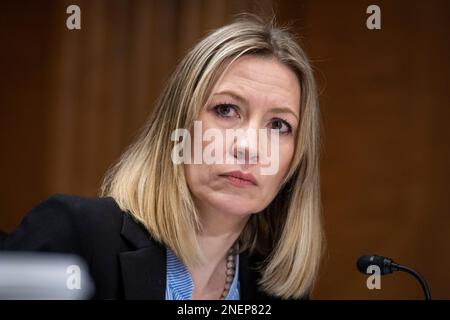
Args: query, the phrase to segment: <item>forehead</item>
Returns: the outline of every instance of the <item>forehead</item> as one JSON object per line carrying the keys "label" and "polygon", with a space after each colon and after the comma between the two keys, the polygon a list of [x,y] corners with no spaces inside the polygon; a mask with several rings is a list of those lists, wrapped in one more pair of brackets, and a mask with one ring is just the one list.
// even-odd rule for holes
{"label": "forehead", "polygon": [[213,94],[228,91],[243,95],[245,99],[272,104],[289,106],[298,110],[300,101],[300,84],[296,74],[287,66],[281,63],[272,57],[264,57],[250,55],[239,58],[228,67],[215,86],[213,90]]}

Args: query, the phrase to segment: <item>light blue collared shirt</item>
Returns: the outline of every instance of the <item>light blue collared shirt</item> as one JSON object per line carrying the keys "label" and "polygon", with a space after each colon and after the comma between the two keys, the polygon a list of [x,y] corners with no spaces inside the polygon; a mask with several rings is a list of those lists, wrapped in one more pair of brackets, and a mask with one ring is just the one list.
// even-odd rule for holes
{"label": "light blue collared shirt", "polygon": [[[176,256],[171,250],[167,248],[167,257],[166,261],[167,273],[166,291],[165,298],[167,300],[191,300],[193,288],[193,281],[186,267]],[[236,265],[235,274],[227,296],[224,300],[240,300],[240,286],[238,277],[239,273],[239,255],[235,256]]]}

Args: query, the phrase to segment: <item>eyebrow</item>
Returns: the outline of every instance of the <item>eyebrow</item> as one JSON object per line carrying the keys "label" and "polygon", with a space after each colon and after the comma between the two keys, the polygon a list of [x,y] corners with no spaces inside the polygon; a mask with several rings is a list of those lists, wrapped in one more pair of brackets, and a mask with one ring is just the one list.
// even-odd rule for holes
{"label": "eyebrow", "polygon": [[[219,95],[228,95],[232,97],[239,102],[244,104],[249,105],[248,100],[240,95],[232,91],[226,90],[225,91],[221,91],[214,94],[214,96]],[[293,111],[289,108],[285,107],[274,107],[269,110],[269,112],[278,113],[288,113],[292,114],[299,122],[299,116]]]}

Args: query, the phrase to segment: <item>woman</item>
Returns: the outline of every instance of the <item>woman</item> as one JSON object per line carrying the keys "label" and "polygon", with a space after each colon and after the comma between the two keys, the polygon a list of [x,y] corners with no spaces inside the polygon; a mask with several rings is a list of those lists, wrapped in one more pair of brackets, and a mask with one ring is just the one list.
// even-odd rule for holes
{"label": "woman", "polygon": [[[15,232],[4,240],[4,250],[31,250],[75,253],[85,259],[96,287],[96,298],[167,299],[306,299],[317,275],[322,245],[322,232],[320,218],[319,161],[319,114],[313,74],[306,56],[289,32],[251,16],[246,16],[209,34],[191,50],[178,66],[161,95],[143,131],[106,175],[99,199],[59,195],[51,197],[33,209]],[[208,144],[202,131],[216,133],[215,142],[227,136],[227,132],[241,132],[224,142]],[[263,162],[263,150],[271,149],[269,162]],[[208,161],[208,155],[220,158],[237,161]],[[258,145],[251,134],[251,129],[258,130]],[[268,165],[275,169],[268,173],[262,170]]]}

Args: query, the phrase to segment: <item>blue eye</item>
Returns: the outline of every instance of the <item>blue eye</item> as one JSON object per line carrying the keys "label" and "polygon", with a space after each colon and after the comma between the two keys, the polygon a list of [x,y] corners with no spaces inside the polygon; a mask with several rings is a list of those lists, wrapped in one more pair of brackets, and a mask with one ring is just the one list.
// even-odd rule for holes
{"label": "blue eye", "polygon": [[218,105],[214,107],[214,110],[218,117],[227,118],[239,117],[239,113],[237,112],[237,108],[235,105],[226,103],[221,103],[223,104],[218,104]]}
{"label": "blue eye", "polygon": [[282,134],[288,134],[292,133],[292,127],[287,121],[280,119],[275,119],[271,122],[270,129],[280,130],[278,131]]}

